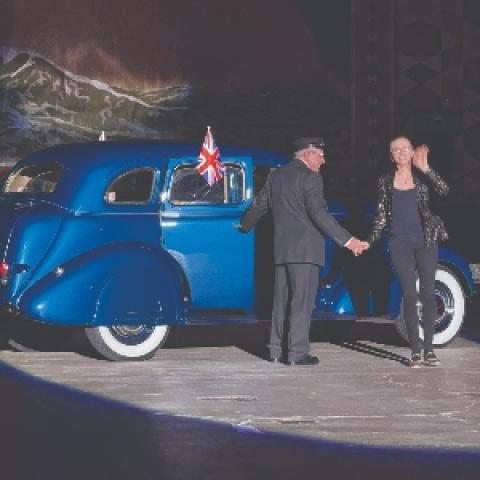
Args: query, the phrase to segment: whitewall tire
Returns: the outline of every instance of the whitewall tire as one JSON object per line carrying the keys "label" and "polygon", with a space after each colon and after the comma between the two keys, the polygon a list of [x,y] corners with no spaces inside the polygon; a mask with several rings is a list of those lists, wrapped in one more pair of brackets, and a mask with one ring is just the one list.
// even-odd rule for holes
{"label": "whitewall tire", "polygon": [[105,358],[111,360],[145,360],[153,357],[157,349],[163,346],[166,341],[170,327],[165,325],[155,326],[148,326],[144,325],[132,326],[102,326],[90,328],[85,328],[85,334],[87,339],[96,352]]}
{"label": "whitewall tire", "polygon": [[[437,346],[443,346],[450,342],[460,331],[464,322],[466,298],[462,286],[458,278],[447,268],[443,266],[439,266],[436,273],[435,282],[435,292],[438,310],[438,315],[435,321],[435,329],[434,333],[433,344]],[[401,311],[395,322],[399,334],[408,342],[408,338],[405,321],[403,317],[403,303]],[[420,337],[423,341],[424,335],[423,328],[420,321]],[[417,291],[419,287],[419,283],[417,279]]]}

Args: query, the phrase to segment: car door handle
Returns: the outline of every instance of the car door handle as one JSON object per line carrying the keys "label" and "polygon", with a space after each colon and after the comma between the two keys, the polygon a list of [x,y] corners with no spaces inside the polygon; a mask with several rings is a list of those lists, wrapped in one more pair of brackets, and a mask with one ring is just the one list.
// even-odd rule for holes
{"label": "car door handle", "polygon": [[232,226],[237,230],[242,233],[246,233],[242,228],[241,224],[237,223],[232,224]]}

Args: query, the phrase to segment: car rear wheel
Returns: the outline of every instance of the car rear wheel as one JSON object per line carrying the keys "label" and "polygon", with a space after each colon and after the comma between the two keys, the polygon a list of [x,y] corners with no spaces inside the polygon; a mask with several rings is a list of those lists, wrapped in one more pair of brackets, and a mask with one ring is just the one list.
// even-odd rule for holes
{"label": "car rear wheel", "polygon": [[[465,311],[465,295],[461,284],[459,280],[450,270],[443,266],[439,266],[436,273],[435,284],[435,292],[438,315],[435,321],[435,326],[433,344],[437,346],[443,346],[450,342],[460,331],[464,321]],[[407,330],[403,315],[403,305],[400,313],[395,322],[399,334],[408,342]],[[420,321],[420,336],[423,341],[424,333],[422,323]],[[417,291],[419,286],[417,279]]]}
{"label": "car rear wheel", "polygon": [[153,357],[157,349],[163,346],[166,341],[170,328],[164,325],[158,326],[136,325],[125,325],[123,326],[102,326],[90,328],[85,328],[85,334],[87,339],[96,352],[107,359],[115,361],[122,360],[145,360]]}

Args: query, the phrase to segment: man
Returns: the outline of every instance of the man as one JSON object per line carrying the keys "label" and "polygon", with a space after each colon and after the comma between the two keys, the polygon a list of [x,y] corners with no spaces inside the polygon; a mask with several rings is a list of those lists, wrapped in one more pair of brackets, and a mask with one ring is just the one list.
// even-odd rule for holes
{"label": "man", "polygon": [[294,143],[295,158],[286,165],[277,169],[270,174],[265,185],[241,219],[241,230],[250,231],[260,218],[270,209],[273,215],[275,276],[270,347],[271,362],[279,363],[282,357],[282,341],[286,320],[290,326],[288,338],[288,361],[290,365],[314,365],[319,363],[318,357],[310,355],[309,333],[311,318],[319,282],[319,268],[324,262],[324,235],[330,236],[336,243],[349,249],[356,255],[361,253],[365,247],[364,243],[350,235],[333,217],[328,211],[326,202],[323,195],[323,181],[319,171],[325,160],[323,138],[301,138]]}

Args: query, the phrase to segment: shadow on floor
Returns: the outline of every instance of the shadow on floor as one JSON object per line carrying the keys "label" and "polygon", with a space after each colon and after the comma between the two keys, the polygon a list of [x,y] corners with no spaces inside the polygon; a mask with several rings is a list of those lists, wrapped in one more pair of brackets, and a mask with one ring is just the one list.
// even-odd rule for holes
{"label": "shadow on floor", "polygon": [[18,480],[44,478],[51,480],[124,479],[172,479],[225,480],[248,479],[277,480],[297,478],[373,479],[410,480],[433,478],[439,480],[457,478],[477,480],[480,467],[480,454],[472,451],[383,448],[344,444],[274,433],[262,433],[251,429],[175,416],[159,412],[154,413],[39,380],[0,362],[0,420],[2,443],[0,471],[3,477]]}
{"label": "shadow on floor", "polygon": [[[262,322],[258,324],[229,325],[180,327],[172,330],[165,348],[189,348],[234,346],[262,359],[269,359],[268,345],[270,332],[270,322]],[[383,345],[400,346],[406,345],[397,333],[393,322],[386,322],[382,323],[365,321],[354,323],[348,333],[342,328],[335,329],[330,327],[335,326],[341,327],[347,322],[339,321],[326,322],[322,321],[312,322],[310,339],[312,343],[324,342],[340,344],[344,341],[350,342],[367,341]]]}
{"label": "shadow on floor", "polygon": [[[265,360],[269,358],[268,346],[270,331],[270,321],[263,321],[259,323],[222,325],[201,325],[182,327],[173,327],[164,348],[169,349],[234,346],[260,359]],[[340,321],[316,321],[312,322],[310,338],[312,343],[325,342],[333,343],[338,345],[347,342],[346,347],[352,349],[354,344],[359,351],[375,353],[375,346],[361,346],[361,342],[378,343],[376,356],[389,357],[388,346],[407,346],[406,342],[401,338],[396,329],[393,321],[386,321],[373,319],[354,322]],[[96,359],[102,359],[90,346],[80,331],[68,336],[68,340],[64,342],[52,342],[51,332],[42,332],[41,338],[45,337],[46,348],[39,348],[38,351],[56,351],[75,352]],[[475,342],[480,342],[480,308],[470,307],[467,313],[467,319],[460,336]],[[11,349],[0,330],[0,349]],[[38,344],[39,334],[35,332],[33,336]],[[61,328],[59,334],[63,335]]]}
{"label": "shadow on floor", "polygon": [[409,357],[403,356],[389,351],[384,348],[374,346],[357,341],[349,342],[350,341],[345,341],[338,344],[340,346],[347,349],[361,353],[367,354],[376,357],[382,358],[393,361],[397,362],[403,365],[408,365]]}

